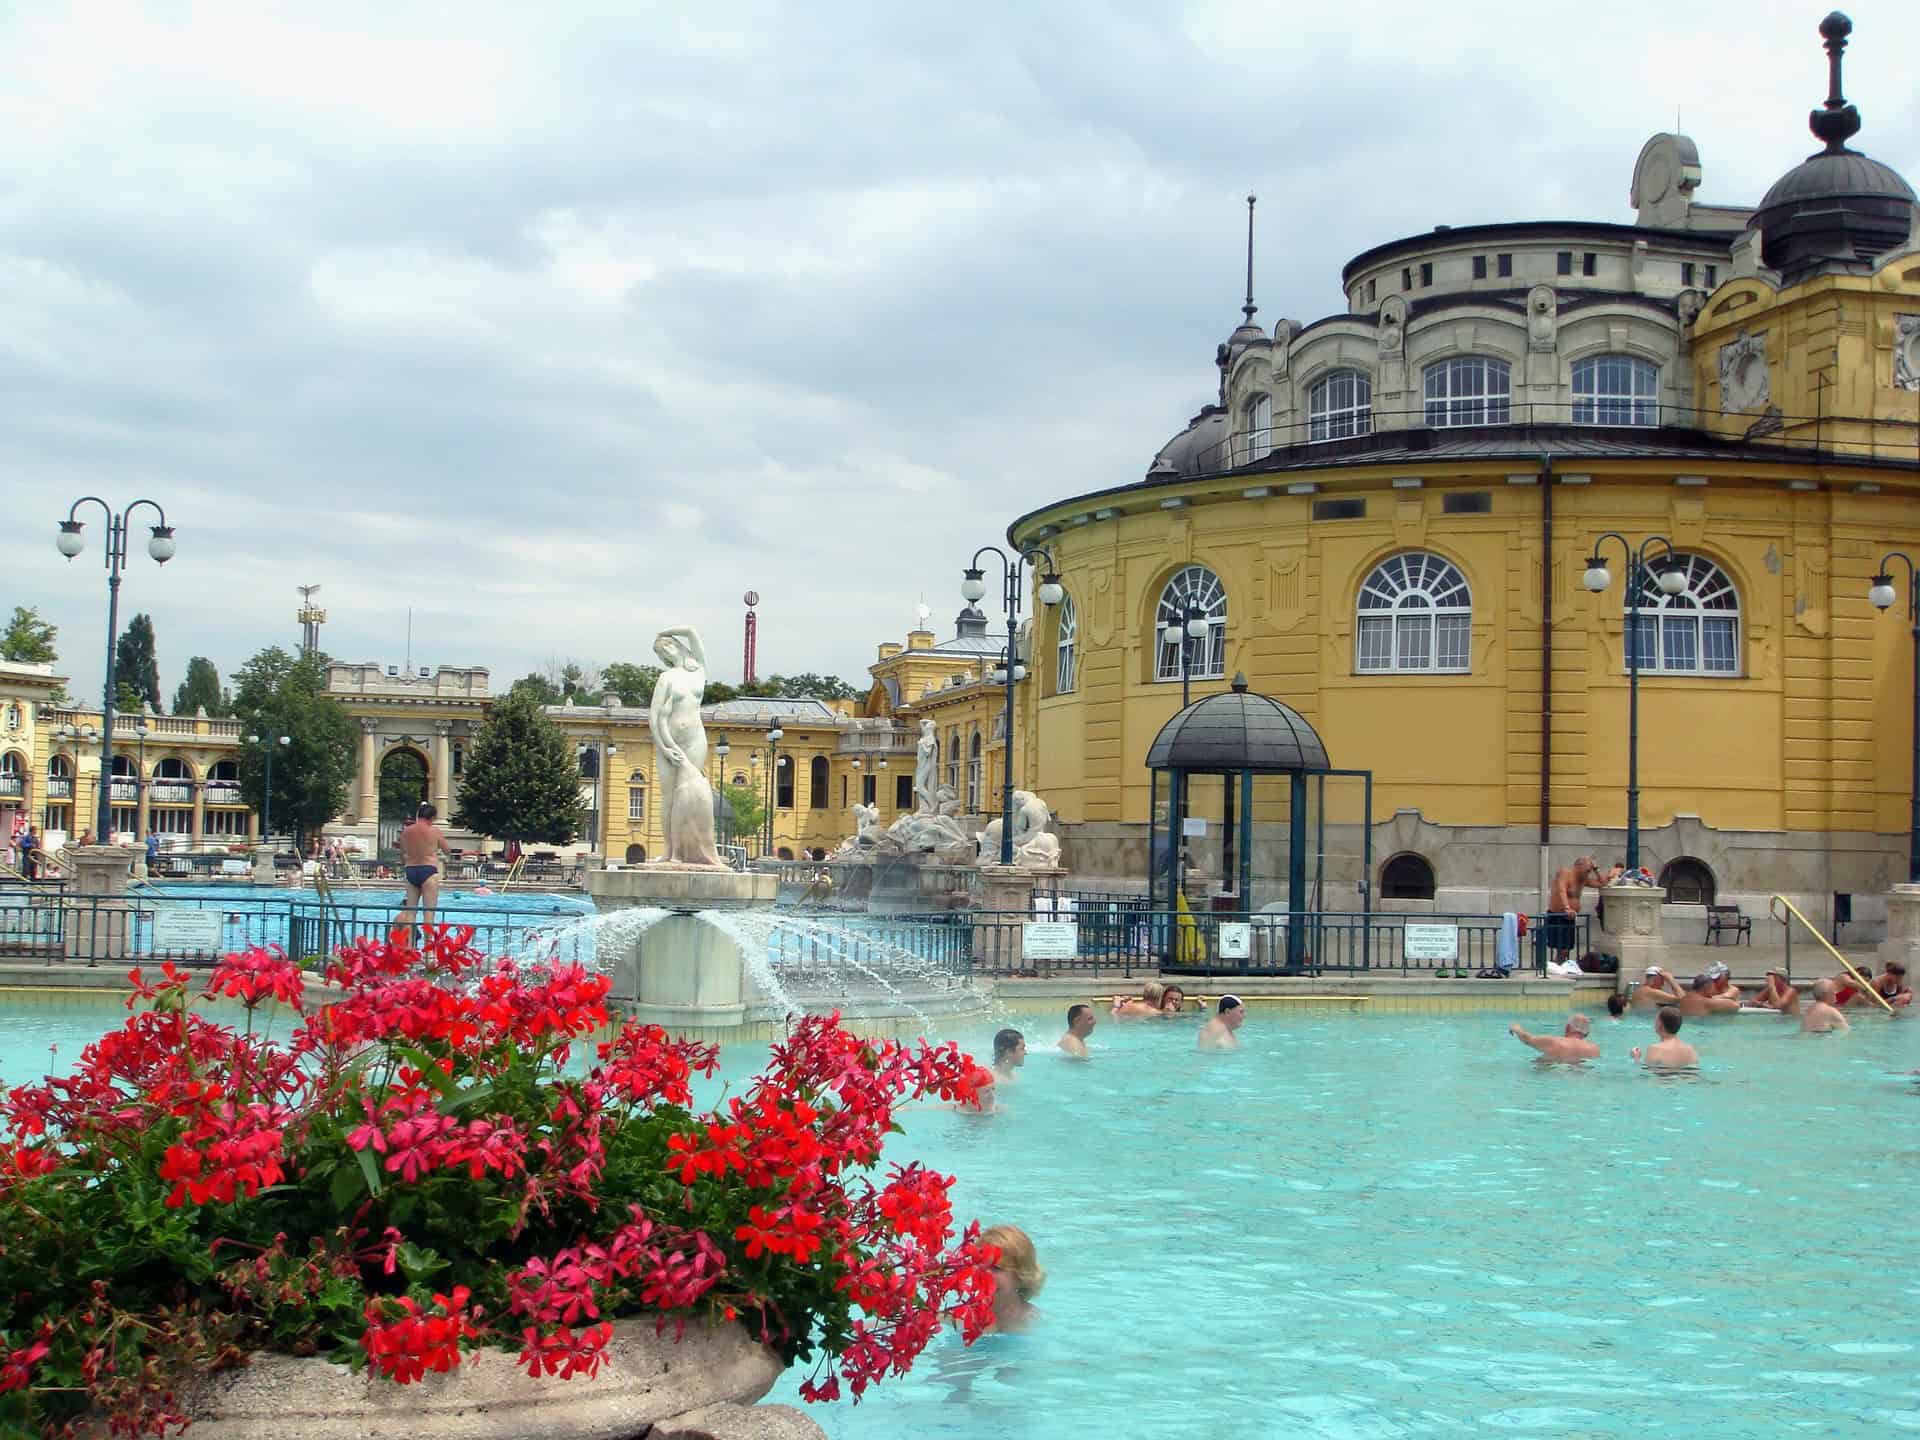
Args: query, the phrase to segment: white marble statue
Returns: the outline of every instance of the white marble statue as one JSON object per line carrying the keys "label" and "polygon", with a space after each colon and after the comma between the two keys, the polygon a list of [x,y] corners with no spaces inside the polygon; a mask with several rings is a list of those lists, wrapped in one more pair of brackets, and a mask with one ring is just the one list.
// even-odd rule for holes
{"label": "white marble statue", "polygon": [[933,720],[924,718],[920,722],[920,735],[917,742],[913,789],[916,815],[929,816],[937,813],[937,789],[938,743]]}
{"label": "white marble statue", "polygon": [[[1012,848],[1013,864],[1023,868],[1052,868],[1058,865],[1061,842],[1045,828],[1051,821],[1050,810],[1044,801],[1034,793],[1016,789],[1013,793],[1014,802]],[[976,838],[979,845],[977,863],[981,865],[1000,864],[1002,823],[996,816]]]}
{"label": "white marble statue", "polygon": [[855,843],[861,848],[871,848],[879,843],[884,834],[879,824],[880,809],[877,804],[856,803],[853,807],[856,829]]}
{"label": "white marble statue", "polygon": [[722,864],[715,847],[713,790],[706,776],[707,740],[700,712],[707,677],[704,653],[696,632],[689,627],[672,627],[657,634],[653,649],[663,668],[652,695],[649,718],[655,749],[655,770],[665,844],[663,862],[718,867]]}

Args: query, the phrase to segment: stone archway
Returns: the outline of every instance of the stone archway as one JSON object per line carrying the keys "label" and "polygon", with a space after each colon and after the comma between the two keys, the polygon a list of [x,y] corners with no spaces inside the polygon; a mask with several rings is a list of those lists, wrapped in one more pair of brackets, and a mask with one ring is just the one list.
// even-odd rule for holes
{"label": "stone archway", "polygon": [[430,771],[426,757],[418,750],[408,745],[395,745],[382,756],[378,768],[378,849],[382,854],[397,847],[399,830],[412,819],[418,807],[428,796]]}

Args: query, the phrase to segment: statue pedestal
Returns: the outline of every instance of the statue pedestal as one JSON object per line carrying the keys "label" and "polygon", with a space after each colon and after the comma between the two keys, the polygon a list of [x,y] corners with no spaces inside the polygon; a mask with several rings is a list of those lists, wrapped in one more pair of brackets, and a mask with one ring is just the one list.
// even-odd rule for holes
{"label": "statue pedestal", "polygon": [[1015,927],[1033,916],[1033,899],[1037,890],[1055,891],[1067,872],[1059,867],[1037,868],[991,864],[979,867],[975,909],[980,913],[993,916],[996,923],[973,926],[974,961],[981,961],[992,957],[1005,966],[1014,958],[1003,953],[1009,945],[1017,948],[1020,933]]}
{"label": "statue pedestal", "polygon": [[637,916],[631,932],[614,922],[596,932],[597,966],[613,978],[612,994],[633,1018],[678,1032],[736,1028],[744,1022],[749,1003],[761,997],[751,978],[755,966],[742,947],[747,943],[701,911],[733,911],[771,907],[779,887],[777,874],[661,863],[628,869],[588,871],[585,886],[599,912],[666,911],[655,917]]}
{"label": "statue pedestal", "polygon": [[[1647,965],[1658,965],[1667,970],[1667,946],[1661,930],[1661,909],[1667,894],[1664,888],[1633,885],[1617,885],[1603,888],[1607,926],[1600,932],[1609,951],[1620,959],[1616,988],[1622,990],[1642,976]],[[1543,923],[1551,924],[1551,917],[1543,917]]]}
{"label": "statue pedestal", "polygon": [[273,846],[259,845],[252,849],[252,883],[256,885],[277,885],[277,873],[274,861],[275,852]]}
{"label": "statue pedestal", "polygon": [[132,956],[132,903],[127,898],[133,849],[120,846],[75,847],[72,853],[73,884],[61,902],[65,908],[63,953],[66,959],[91,963],[124,961]]}
{"label": "statue pedestal", "polygon": [[1879,946],[1878,955],[1881,962],[1894,961],[1905,964],[1911,974],[1920,962],[1920,885],[1898,884],[1887,893],[1888,914],[1886,939]]}

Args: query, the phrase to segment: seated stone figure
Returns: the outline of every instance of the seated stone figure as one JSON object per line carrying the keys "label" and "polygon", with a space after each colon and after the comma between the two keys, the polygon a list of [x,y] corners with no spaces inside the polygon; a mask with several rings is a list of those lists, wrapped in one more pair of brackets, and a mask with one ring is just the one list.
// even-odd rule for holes
{"label": "seated stone figure", "polygon": [[[1017,790],[1012,793],[1014,802],[1012,848],[1013,863],[1024,868],[1052,868],[1058,865],[1061,842],[1044,828],[1050,823],[1051,813],[1045,802],[1033,792]],[[984,865],[1000,863],[1002,822],[997,817],[976,837],[979,845],[977,863]]]}

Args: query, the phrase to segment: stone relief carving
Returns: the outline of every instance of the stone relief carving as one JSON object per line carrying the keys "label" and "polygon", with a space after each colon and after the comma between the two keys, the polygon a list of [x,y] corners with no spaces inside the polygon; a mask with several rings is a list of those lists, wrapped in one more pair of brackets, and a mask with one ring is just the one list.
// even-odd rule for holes
{"label": "stone relief carving", "polygon": [[1705,306],[1706,296],[1704,292],[1697,289],[1685,289],[1677,298],[1677,310],[1682,327],[1691,327]]}
{"label": "stone relief carving", "polygon": [[1407,309],[1406,301],[1401,296],[1390,296],[1381,303],[1378,333],[1378,348],[1380,356],[1397,356],[1403,352]]}
{"label": "stone relief carving", "polygon": [[1536,285],[1529,292],[1527,306],[1527,318],[1529,345],[1532,350],[1547,351],[1553,349],[1557,330],[1557,294],[1551,285]]}
{"label": "stone relief carving", "polygon": [[1764,409],[1770,402],[1770,379],[1766,356],[1764,335],[1742,332],[1736,339],[1721,347],[1716,355],[1721,392],[1721,414]]}
{"label": "stone relief carving", "polygon": [[1920,314],[1896,314],[1895,319],[1894,364],[1894,383],[1897,388],[1912,391],[1920,391]]}

